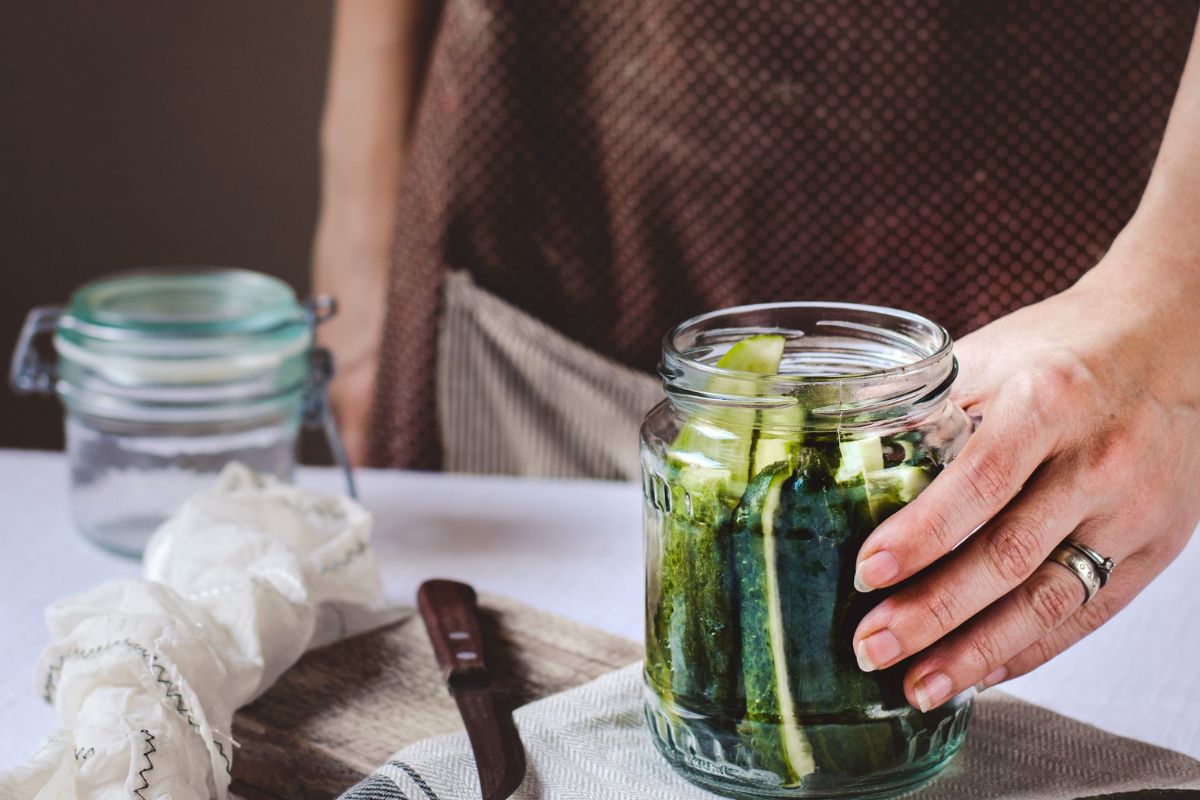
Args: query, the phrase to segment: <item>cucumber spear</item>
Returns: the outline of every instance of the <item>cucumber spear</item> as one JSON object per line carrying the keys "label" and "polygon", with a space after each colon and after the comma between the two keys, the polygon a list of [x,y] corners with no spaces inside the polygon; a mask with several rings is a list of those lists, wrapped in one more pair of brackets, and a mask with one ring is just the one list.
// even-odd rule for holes
{"label": "cucumber spear", "polygon": [[783,462],[770,466],[753,479],[735,515],[737,565],[741,594],[742,657],[747,711],[744,725],[759,766],[780,776],[785,785],[794,785],[814,770],[812,748],[798,720],[783,612],[782,581],[778,560],[777,526],[782,490],[791,473],[792,464]]}

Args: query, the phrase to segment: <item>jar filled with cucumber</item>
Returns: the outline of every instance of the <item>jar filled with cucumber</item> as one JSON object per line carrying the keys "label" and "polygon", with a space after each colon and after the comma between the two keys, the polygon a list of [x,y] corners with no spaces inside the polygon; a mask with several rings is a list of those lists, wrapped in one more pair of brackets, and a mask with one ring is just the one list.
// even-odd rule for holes
{"label": "jar filled with cucumber", "polygon": [[858,593],[852,585],[857,552],[874,527],[916,497],[964,445],[972,424],[948,398],[956,370],[949,334],[933,322],[900,310],[845,304],[783,303],[727,309],[687,321],[666,336],[661,370],[668,399],[649,413],[642,431],[646,572],[646,715],[656,747],[685,778],[723,795],[746,798],[884,797],[903,792],[935,775],[956,752],[965,734],[971,699],[967,694],[925,714],[909,705],[901,688],[905,664],[867,674],[858,668],[850,640],[858,621],[889,592]]}

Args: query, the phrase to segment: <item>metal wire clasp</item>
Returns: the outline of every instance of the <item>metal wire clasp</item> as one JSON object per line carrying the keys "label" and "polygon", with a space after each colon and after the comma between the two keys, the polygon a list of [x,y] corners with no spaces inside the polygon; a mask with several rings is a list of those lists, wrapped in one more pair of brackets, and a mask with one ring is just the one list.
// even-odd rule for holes
{"label": "metal wire clasp", "polygon": [[[306,428],[323,430],[334,459],[343,472],[349,496],[357,500],[358,495],[353,474],[328,397],[328,389],[335,372],[332,354],[326,348],[314,346],[310,352],[308,375],[304,398],[303,423]],[[328,295],[322,295],[303,303],[310,326],[314,329],[337,313],[336,299]]]}
{"label": "metal wire clasp", "polygon": [[37,337],[54,332],[64,311],[63,306],[43,306],[33,308],[27,315],[19,335],[10,366],[9,381],[14,391],[20,394],[53,394],[57,373],[54,364],[40,359],[35,346]]}

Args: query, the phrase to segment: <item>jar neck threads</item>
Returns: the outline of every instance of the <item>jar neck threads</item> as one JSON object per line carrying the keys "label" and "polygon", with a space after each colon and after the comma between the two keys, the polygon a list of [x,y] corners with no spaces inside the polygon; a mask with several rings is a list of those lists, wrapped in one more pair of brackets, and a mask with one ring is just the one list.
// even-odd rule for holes
{"label": "jar neck threads", "polygon": [[[852,304],[796,302],[733,307],[695,317],[677,326],[665,337],[660,371],[669,400],[683,411],[701,415],[724,409],[740,408],[768,412],[772,420],[796,419],[795,426],[806,430],[854,427],[875,424],[886,419],[907,420],[925,415],[945,401],[957,371],[950,335],[944,328],[919,315],[883,307]],[[786,339],[779,374],[764,375],[722,368],[716,362],[738,341],[757,334],[780,334]],[[804,413],[788,415],[786,410],[797,407]]]}

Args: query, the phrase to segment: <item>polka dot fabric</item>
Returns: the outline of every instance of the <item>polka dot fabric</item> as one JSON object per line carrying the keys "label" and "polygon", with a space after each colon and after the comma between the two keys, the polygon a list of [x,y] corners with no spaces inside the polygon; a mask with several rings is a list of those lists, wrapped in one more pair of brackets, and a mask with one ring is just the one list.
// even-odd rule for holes
{"label": "polka dot fabric", "polygon": [[400,202],[389,317],[376,396],[372,461],[379,465],[437,469],[440,463],[433,384],[440,280],[447,269],[467,270],[481,286],[606,356],[652,371],[666,329],[689,316],[724,305],[777,300],[840,300],[905,307],[936,319],[960,336],[1005,313],[1063,290],[1098,260],[1135,209],[1155,156],[1196,20],[1197,2],[1185,2],[765,2],[761,0],[605,0],[445,0]]}

